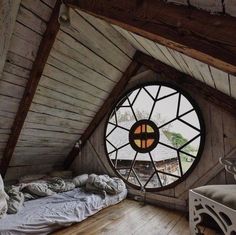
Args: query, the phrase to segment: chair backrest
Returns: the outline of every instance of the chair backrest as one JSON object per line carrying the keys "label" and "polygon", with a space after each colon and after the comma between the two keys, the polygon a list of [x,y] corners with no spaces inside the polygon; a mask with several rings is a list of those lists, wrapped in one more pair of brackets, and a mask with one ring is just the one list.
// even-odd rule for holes
{"label": "chair backrest", "polygon": [[234,179],[236,180],[236,148],[235,148],[225,157],[221,157],[219,160],[219,161],[224,167],[226,171],[234,175]]}
{"label": "chair backrest", "polygon": [[234,175],[235,181],[236,179],[236,163],[235,165],[236,161],[236,157],[235,160],[230,160],[222,158],[219,159],[219,160],[222,165],[224,165],[226,171]]}

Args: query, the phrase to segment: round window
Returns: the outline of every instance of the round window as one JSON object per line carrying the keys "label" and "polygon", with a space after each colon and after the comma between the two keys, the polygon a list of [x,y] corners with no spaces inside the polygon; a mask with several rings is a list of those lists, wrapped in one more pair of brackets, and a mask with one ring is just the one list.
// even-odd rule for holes
{"label": "round window", "polygon": [[106,148],[108,159],[112,167],[119,176],[128,184],[138,189],[144,189],[148,191],[155,191],[174,186],[185,178],[189,174],[196,164],[199,159],[203,147],[204,139],[204,126],[199,109],[189,96],[182,91],[165,84],[148,84],[137,87],[125,94],[115,106],[110,115],[106,125],[105,136]]}

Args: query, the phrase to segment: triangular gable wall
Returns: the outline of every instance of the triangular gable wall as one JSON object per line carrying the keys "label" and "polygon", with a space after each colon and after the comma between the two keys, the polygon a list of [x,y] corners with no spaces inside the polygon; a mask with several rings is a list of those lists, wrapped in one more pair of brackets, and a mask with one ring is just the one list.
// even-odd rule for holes
{"label": "triangular gable wall", "polygon": [[[153,54],[148,45],[153,46],[153,43],[132,34],[133,41],[121,33],[122,29],[116,29],[108,23],[85,13],[71,10],[71,17],[72,27],[61,27],[49,57],[22,130],[7,174],[7,179],[13,179],[25,174],[50,171],[55,166],[62,167],[65,158],[83,133],[103,103],[130,63],[137,48],[144,51]],[[0,80],[0,89],[1,101],[0,106],[1,124],[0,128],[1,142],[1,150],[2,154],[11,133],[11,128],[28,78],[40,43],[53,7],[52,1],[43,0],[34,4],[30,1],[22,1],[19,9],[4,68],[4,72]],[[174,51],[163,47],[167,54],[157,53],[154,57],[168,64],[201,80],[206,72],[209,80],[204,80],[205,83],[224,92],[235,98],[235,81],[234,77],[218,70],[214,71],[221,77],[214,83],[210,82],[215,78],[207,72],[207,65],[197,64],[195,69],[189,69],[185,61],[193,59],[178,54]],[[143,49],[138,48],[137,41],[141,42]],[[165,59],[168,53],[169,60]],[[124,33],[131,35],[128,31]]]}

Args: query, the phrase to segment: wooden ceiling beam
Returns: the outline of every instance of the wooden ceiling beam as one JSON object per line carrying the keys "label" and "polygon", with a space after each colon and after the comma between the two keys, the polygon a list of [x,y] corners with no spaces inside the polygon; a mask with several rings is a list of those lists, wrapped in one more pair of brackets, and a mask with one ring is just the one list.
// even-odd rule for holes
{"label": "wooden ceiling beam", "polygon": [[184,6],[180,6],[172,4],[168,4],[159,0],[109,0],[63,0],[69,7],[81,10],[119,26],[127,30],[180,52],[191,57],[229,73],[236,75],[236,18],[230,16],[212,15],[208,12]]}
{"label": "wooden ceiling beam", "polygon": [[236,100],[233,98],[195,79],[187,75],[180,72],[172,67],[161,62],[157,60],[152,57],[145,54],[141,52],[137,52],[135,55],[134,60],[144,65],[155,72],[164,74],[167,77],[172,79],[174,83],[176,83],[177,86],[182,87],[187,90],[194,94],[195,93],[201,94],[202,97],[208,101],[214,104],[230,113],[235,116],[236,116]]}
{"label": "wooden ceiling beam", "polygon": [[55,5],[50,18],[45,32],[40,44],[37,55],[33,64],[27,84],[16,115],[13,125],[11,129],[11,133],[6,146],[1,163],[0,168],[0,172],[3,177],[5,176],[8,167],[10,163],[12,157],[20,134],[26,117],[33,99],[35,93],[46,63],[60,26],[58,22],[59,10],[62,1],[58,0]]}
{"label": "wooden ceiling beam", "polygon": [[132,61],[124,73],[122,77],[112,90],[110,94],[91,122],[84,132],[81,137],[77,142],[77,143],[81,143],[80,144],[79,148],[75,145],[70,152],[67,157],[64,163],[64,167],[65,169],[69,168],[72,163],[76,157],[79,153],[81,148],[83,147],[86,142],[90,137],[105,116],[109,111],[112,105],[116,102],[128,83],[130,78],[136,74],[141,65],[140,63],[136,61]]}

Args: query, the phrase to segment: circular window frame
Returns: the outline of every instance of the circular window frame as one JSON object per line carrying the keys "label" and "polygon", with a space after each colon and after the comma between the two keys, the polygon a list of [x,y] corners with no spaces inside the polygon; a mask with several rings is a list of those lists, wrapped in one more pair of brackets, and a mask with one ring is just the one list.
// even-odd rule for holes
{"label": "circular window frame", "polygon": [[115,174],[120,178],[129,186],[137,190],[142,190],[144,189],[140,186],[135,185],[131,183],[120,174],[115,167],[108,154],[108,152],[106,144],[106,132],[110,117],[114,110],[118,105],[120,102],[121,104],[127,99],[125,99],[127,95],[133,92],[134,90],[142,88],[146,86],[154,85],[159,86],[165,86],[173,89],[184,96],[191,104],[198,117],[200,128],[200,138],[201,136],[198,152],[193,163],[187,171],[175,181],[167,185],[156,188],[145,188],[145,191],[150,192],[157,192],[173,188],[177,185],[181,183],[186,180],[187,177],[189,177],[201,159],[205,144],[205,138],[206,134],[205,129],[205,124],[201,110],[198,104],[192,97],[189,93],[176,85],[173,84],[169,82],[151,81],[153,82],[144,82],[140,83],[125,91],[117,98],[115,103],[111,106],[111,109],[106,119],[104,127],[104,138],[103,136],[104,142],[105,154],[110,166]]}

